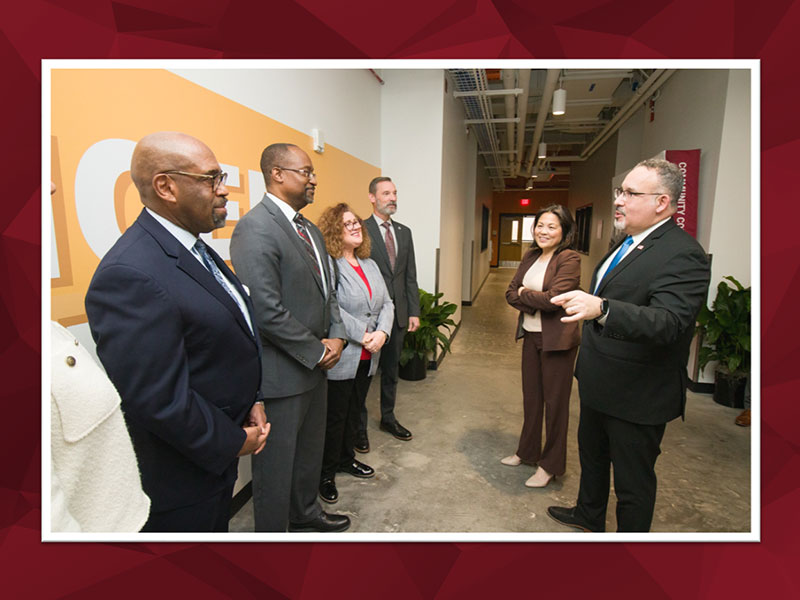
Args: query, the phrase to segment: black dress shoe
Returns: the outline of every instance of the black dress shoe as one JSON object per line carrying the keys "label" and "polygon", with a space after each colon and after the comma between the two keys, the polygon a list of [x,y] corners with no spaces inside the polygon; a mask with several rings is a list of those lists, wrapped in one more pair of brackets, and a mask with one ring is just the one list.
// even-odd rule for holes
{"label": "black dress shoe", "polygon": [[288,532],[339,532],[345,531],[349,528],[351,523],[349,517],[344,515],[330,514],[323,511],[316,519],[305,523],[289,523]]}
{"label": "black dress shoe", "polygon": [[359,478],[370,478],[374,476],[375,472],[373,468],[355,459],[350,463],[339,467],[339,472],[343,472]]}
{"label": "black dress shoe", "polygon": [[325,479],[320,483],[319,490],[319,495],[321,499],[327,503],[332,504],[336,503],[338,500],[338,491],[336,487],[334,479]]}
{"label": "black dress shoe", "polygon": [[592,529],[585,523],[576,516],[576,511],[577,507],[573,507],[569,508],[557,506],[550,506],[547,510],[548,515],[553,519],[561,524],[579,529],[585,532],[592,532]]}
{"label": "black dress shoe", "polygon": [[368,453],[370,449],[369,441],[367,435],[366,431],[358,432],[354,448],[357,452],[362,453]]}
{"label": "black dress shoe", "polygon": [[381,421],[380,425],[380,429],[389,433],[399,440],[408,441],[412,439],[412,433],[401,425],[397,421],[390,423]]}

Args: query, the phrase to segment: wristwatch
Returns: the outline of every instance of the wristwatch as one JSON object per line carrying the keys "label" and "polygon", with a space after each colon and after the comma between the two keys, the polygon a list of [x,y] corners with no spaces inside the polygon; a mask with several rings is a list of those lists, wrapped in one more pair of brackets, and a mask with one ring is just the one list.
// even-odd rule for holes
{"label": "wristwatch", "polygon": [[596,316],[595,320],[600,319],[608,315],[609,309],[609,302],[607,298],[601,298],[601,313],[597,318]]}

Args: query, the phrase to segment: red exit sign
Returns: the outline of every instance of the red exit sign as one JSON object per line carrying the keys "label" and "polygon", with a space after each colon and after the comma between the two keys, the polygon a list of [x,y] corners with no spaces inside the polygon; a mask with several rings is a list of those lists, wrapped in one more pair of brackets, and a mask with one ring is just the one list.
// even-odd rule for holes
{"label": "red exit sign", "polygon": [[520,198],[520,205],[523,206],[528,206],[530,203],[530,199],[526,198],[522,198],[521,200]]}

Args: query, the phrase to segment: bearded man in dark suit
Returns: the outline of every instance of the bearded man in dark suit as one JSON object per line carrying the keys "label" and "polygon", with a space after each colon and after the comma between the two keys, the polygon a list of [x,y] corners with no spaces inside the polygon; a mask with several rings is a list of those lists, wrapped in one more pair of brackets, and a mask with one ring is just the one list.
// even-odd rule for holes
{"label": "bearded man in dark suit", "polygon": [[[395,317],[390,337],[382,350],[380,359],[381,381],[381,413],[380,428],[402,441],[412,440],[412,433],[400,424],[395,416],[396,394],[400,357],[405,333],[416,331],[419,327],[419,290],[416,277],[416,266],[412,234],[409,228],[392,219],[397,209],[397,188],[389,177],[376,177],[369,183],[369,199],[373,206],[373,216],[363,221],[372,241],[370,258],[377,263],[395,306]],[[362,453],[370,451],[367,433],[367,410],[365,404],[361,409],[360,425],[355,449]]]}
{"label": "bearded man in dark suit", "polygon": [[706,253],[699,243],[672,221],[683,186],[683,177],[675,163],[653,159],[640,162],[625,178],[621,187],[615,190],[615,227],[628,234],[612,248],[594,271],[589,294],[579,290],[553,297],[552,302],[564,308],[567,314],[561,321],[585,320],[582,341],[576,369],[581,405],[578,436],[581,477],[577,505],[571,508],[550,506],[547,513],[560,523],[586,531],[604,531],[610,484],[610,468],[613,464],[618,532],[649,532],[653,517],[657,482],[654,468],[667,422],[684,415],[688,378],[686,365],[697,315],[707,296],[710,272]]}

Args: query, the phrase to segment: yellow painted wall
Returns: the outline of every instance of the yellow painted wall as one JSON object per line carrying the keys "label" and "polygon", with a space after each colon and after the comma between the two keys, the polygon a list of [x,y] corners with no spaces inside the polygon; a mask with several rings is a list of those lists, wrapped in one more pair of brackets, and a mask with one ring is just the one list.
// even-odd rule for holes
{"label": "yellow painted wall", "polygon": [[[258,171],[261,152],[269,144],[279,142],[296,144],[309,154],[319,177],[315,204],[304,209],[303,214],[314,222],[326,207],[341,201],[349,202],[363,218],[372,212],[365,190],[369,181],[380,174],[379,168],[356,158],[327,143],[323,155],[313,153],[309,134],[296,130],[164,70],[148,69],[54,69],[51,73],[51,177],[58,189],[52,200],[53,225],[58,255],[59,277],[51,279],[52,318],[67,326],[86,322],[83,302],[88,285],[101,257],[92,250],[78,220],[76,204],[76,173],[81,160],[92,146],[104,140],[127,140],[134,143],[149,133],[162,130],[180,131],[199,138],[213,150],[220,163],[238,167],[240,179],[238,188],[228,183],[229,201],[238,202],[242,216],[250,207],[248,171]],[[113,203],[117,227],[120,233],[134,221],[142,207],[127,170],[119,176],[100,201]],[[214,239],[229,239],[237,222],[229,217],[226,227],[213,232]]]}

